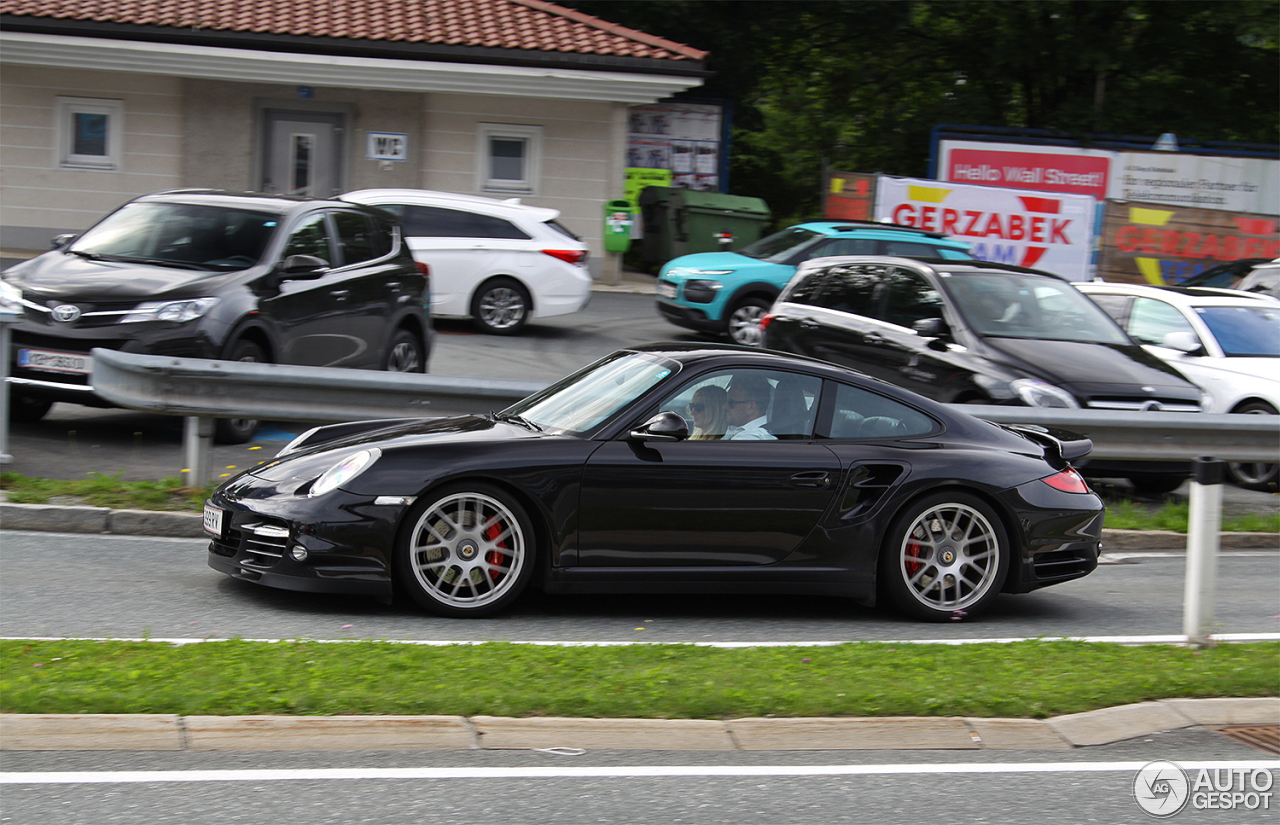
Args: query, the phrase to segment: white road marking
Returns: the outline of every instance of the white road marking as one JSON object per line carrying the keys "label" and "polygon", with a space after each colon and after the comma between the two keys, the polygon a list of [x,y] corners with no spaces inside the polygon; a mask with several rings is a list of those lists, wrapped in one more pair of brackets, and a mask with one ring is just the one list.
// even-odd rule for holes
{"label": "white road marking", "polygon": [[[237,770],[77,771],[15,772],[0,773],[0,784],[17,785],[77,784],[124,784],[193,782],[242,782],[363,780],[626,778],[742,777],[803,777],[923,774],[996,774],[1134,772],[1144,768],[1148,761],[1103,762],[995,763],[982,764],[940,763],[855,765],[707,766],[623,766],[542,768],[536,767],[397,768],[350,768]],[[1233,761],[1178,762],[1183,769],[1280,770],[1274,761]]]}

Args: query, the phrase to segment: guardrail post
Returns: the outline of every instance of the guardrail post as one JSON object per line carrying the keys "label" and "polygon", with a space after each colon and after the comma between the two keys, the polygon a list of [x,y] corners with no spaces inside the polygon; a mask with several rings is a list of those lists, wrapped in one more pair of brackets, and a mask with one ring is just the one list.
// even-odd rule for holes
{"label": "guardrail post", "polygon": [[215,422],[213,418],[205,416],[186,416],[184,420],[184,438],[185,476],[187,486],[194,488],[201,487],[211,479],[211,451]]}
{"label": "guardrail post", "polygon": [[11,463],[12,457],[8,452],[9,416],[9,398],[8,375],[11,333],[10,326],[21,319],[20,311],[11,311],[7,304],[0,307],[0,465]]}
{"label": "guardrail post", "polygon": [[1226,469],[1226,461],[1202,457],[1193,462],[1194,472],[1190,492],[1187,549],[1187,564],[1184,595],[1184,632],[1191,646],[1206,647],[1210,641],[1216,596],[1217,559],[1220,542],[1221,508]]}

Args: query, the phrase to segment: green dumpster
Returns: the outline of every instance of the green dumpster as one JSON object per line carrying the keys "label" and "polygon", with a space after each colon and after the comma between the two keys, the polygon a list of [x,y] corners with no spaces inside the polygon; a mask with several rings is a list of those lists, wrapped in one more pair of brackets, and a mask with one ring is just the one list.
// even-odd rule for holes
{"label": "green dumpster", "polygon": [[632,205],[630,201],[625,199],[615,199],[604,202],[604,243],[606,252],[613,253],[624,253],[629,249],[631,241],[632,220]]}
{"label": "green dumpster", "polygon": [[764,201],[758,198],[669,187],[647,187],[641,192],[639,200],[644,232],[641,244],[641,256],[646,264],[658,266],[673,258],[692,253],[738,249],[760,238],[770,218],[770,212]]}

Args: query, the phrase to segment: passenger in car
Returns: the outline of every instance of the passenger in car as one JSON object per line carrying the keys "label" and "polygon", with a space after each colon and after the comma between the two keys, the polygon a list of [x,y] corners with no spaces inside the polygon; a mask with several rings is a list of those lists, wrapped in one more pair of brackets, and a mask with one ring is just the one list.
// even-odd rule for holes
{"label": "passenger in car", "polygon": [[776,440],[776,436],[766,430],[765,425],[767,421],[766,412],[769,406],[772,387],[764,376],[756,374],[738,375],[730,382],[726,404],[726,414],[730,425],[725,436],[725,440]]}
{"label": "passenger in car", "polygon": [[726,418],[726,409],[727,393],[723,388],[715,385],[709,385],[698,388],[694,393],[689,408],[695,428],[689,440],[718,440],[724,437],[728,424]]}

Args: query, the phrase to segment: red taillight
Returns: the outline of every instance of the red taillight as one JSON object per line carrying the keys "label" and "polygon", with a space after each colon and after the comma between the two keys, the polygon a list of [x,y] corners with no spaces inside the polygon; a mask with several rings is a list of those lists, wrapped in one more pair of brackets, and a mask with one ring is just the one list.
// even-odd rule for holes
{"label": "red taillight", "polygon": [[775,314],[767,314],[762,317],[759,323],[759,327],[761,331],[764,331],[771,322],[775,318]]}
{"label": "red taillight", "polygon": [[588,253],[584,250],[570,250],[542,249],[543,253],[572,264],[581,264],[586,260]]}
{"label": "red taillight", "polygon": [[1069,468],[1054,475],[1041,479],[1045,483],[1057,490],[1069,493],[1087,493],[1091,492],[1087,483],[1081,475],[1073,468]]}
{"label": "red taillight", "polygon": [[430,277],[430,268],[428,264],[415,261],[415,266],[421,275],[429,279]]}

